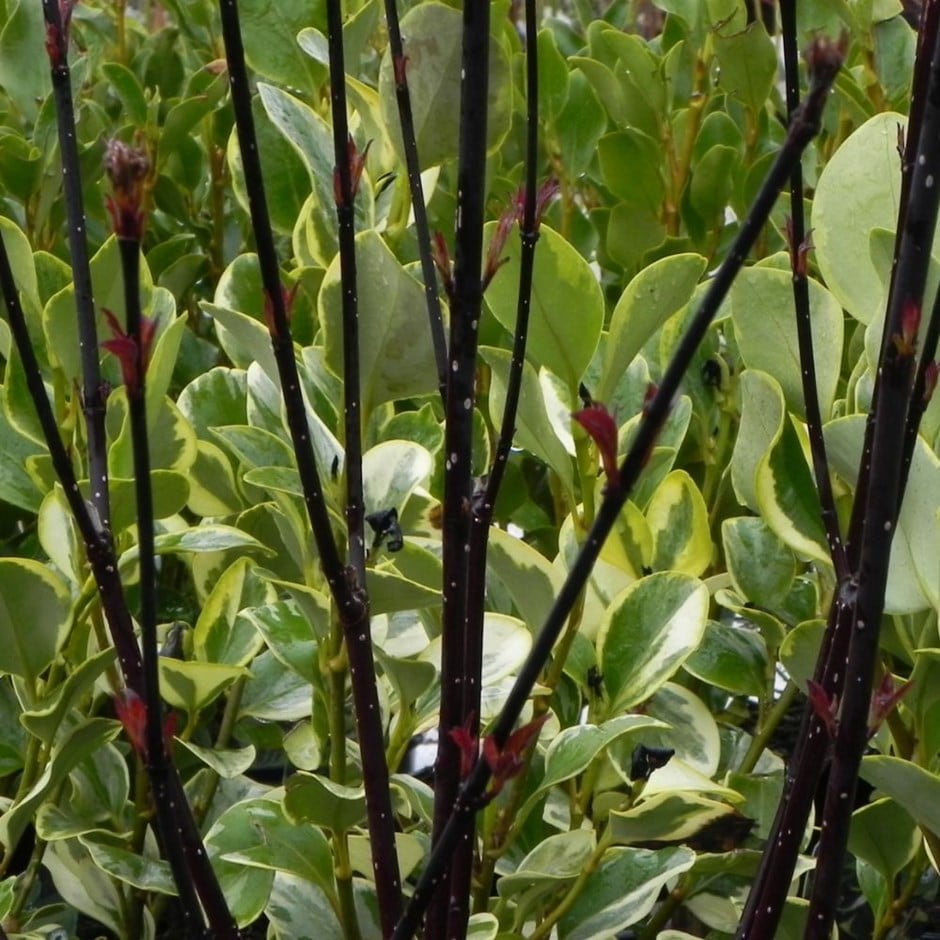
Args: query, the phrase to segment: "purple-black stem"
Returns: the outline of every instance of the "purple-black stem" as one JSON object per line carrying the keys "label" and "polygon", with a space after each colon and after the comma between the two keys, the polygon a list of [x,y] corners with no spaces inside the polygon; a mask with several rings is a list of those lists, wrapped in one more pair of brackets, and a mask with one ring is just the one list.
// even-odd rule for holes
{"label": "purple-black stem", "polygon": [[46,23],[46,48],[49,55],[59,143],[67,220],[69,252],[75,295],[82,379],[81,404],[86,426],[90,495],[102,530],[108,530],[110,518],[105,420],[105,395],[101,381],[95,307],[90,267],[73,101],[68,60],[69,22],[75,0],[68,0],[60,7],[60,0],[43,0],[43,10]]}
{"label": "purple-black stem", "polygon": [[[595,564],[599,554],[645,464],[671,409],[672,402],[696,351],[774,207],[778,193],[788,181],[794,164],[818,131],[822,110],[842,59],[835,48],[819,40],[814,58],[817,67],[809,95],[793,118],[786,139],[732,245],[674,353],[657,391],[648,404],[615,483],[610,483],[585,540],[522,667],[490,734],[499,750],[508,739]],[[476,813],[491,775],[487,762],[479,759],[459,792],[451,817],[439,836],[392,940],[407,940],[415,935],[431,896],[446,876],[452,855],[463,828],[463,819]]]}
{"label": "purple-black stem", "polygon": [[410,94],[407,78],[407,58],[404,51],[396,0],[385,0],[385,11],[401,134],[411,197],[427,310],[441,397],[446,402],[447,374],[447,351],[437,279],[432,253],[430,233],[424,196]]}
{"label": "purple-black stem", "polygon": [[[444,493],[442,530],[443,590],[441,689],[438,748],[435,766],[435,791],[432,845],[438,841],[452,813],[460,784],[460,751],[449,733],[463,722],[465,640],[468,624],[468,569],[472,504],[472,435],[479,322],[482,310],[482,241],[484,217],[490,26],[490,3],[467,2],[463,8],[462,65],[454,273],[450,315],[449,366],[446,401]],[[428,914],[425,935],[428,940],[442,940],[447,934],[451,905],[467,905],[466,891],[459,899],[450,888],[449,876],[440,883]],[[462,832],[462,851],[473,851],[473,831]]]}
{"label": "purple-black stem", "polygon": [[335,162],[335,190],[342,291],[343,334],[346,515],[349,571],[362,600],[356,619],[342,621],[352,688],[365,791],[370,841],[380,920],[384,937],[389,937],[402,911],[401,881],[395,842],[395,826],[372,647],[366,577],[362,460],[362,427],[354,202],[365,154],[357,153],[348,132],[341,0],[327,0],[332,119]]}

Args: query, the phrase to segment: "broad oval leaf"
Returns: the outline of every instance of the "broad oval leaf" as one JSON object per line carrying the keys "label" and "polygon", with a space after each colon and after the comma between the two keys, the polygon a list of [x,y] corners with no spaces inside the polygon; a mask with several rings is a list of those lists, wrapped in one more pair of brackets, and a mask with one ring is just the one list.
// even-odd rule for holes
{"label": "broad oval leaf", "polygon": [[[535,256],[527,352],[527,358],[537,366],[544,366],[564,381],[573,397],[596,348],[604,319],[604,303],[599,283],[588,263],[569,242],[546,225],[542,225]],[[504,328],[513,334],[516,322],[521,246],[521,240],[511,233],[502,255],[508,259],[487,288],[486,302]],[[487,242],[493,236],[497,223],[489,223],[485,230]]]}
{"label": "broad oval leaf", "polygon": [[790,549],[778,538],[764,521],[756,517],[738,517],[724,520],[722,524],[722,542],[729,573],[738,593],[748,601],[761,607],[770,607],[779,603],[791,589],[796,572],[796,561]]}
{"label": "broad oval leaf", "polygon": [[711,538],[707,507],[701,492],[686,471],[678,470],[671,472],[656,489],[646,509],[646,518],[652,537],[652,566],[656,571],[673,570],[696,576],[701,575],[710,565],[714,549]]}
{"label": "broad oval leaf", "polygon": [[616,713],[651,697],[663,683],[671,677],[701,641],[707,618],[709,598],[707,587],[695,577],[675,572],[658,572],[632,584],[615,599],[601,624],[598,637],[602,670],[611,700],[610,711]]}

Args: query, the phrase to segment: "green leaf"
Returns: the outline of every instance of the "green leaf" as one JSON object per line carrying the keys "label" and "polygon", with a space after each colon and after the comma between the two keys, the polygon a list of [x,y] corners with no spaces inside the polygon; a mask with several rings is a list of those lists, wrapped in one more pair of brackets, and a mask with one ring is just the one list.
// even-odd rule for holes
{"label": "green leaf", "polygon": [[273,601],[275,593],[270,583],[256,576],[253,571],[253,562],[247,558],[239,558],[221,576],[206,599],[195,626],[193,637],[193,648],[196,658],[208,662],[239,666],[246,666],[263,646],[263,640],[249,619],[241,615],[243,611]]}
{"label": "green leaf", "polygon": [[370,603],[371,616],[405,610],[415,610],[441,605],[441,596],[439,587],[430,587],[402,576],[392,569],[370,568],[367,572],[367,585]]}
{"label": "green leaf", "polygon": [[563,55],[559,51],[551,29],[541,29],[538,36],[538,82],[539,114],[546,120],[553,120],[558,117],[567,100],[569,84],[569,71]]}
{"label": "green leaf", "polygon": [[223,779],[232,779],[246,772],[255,761],[257,752],[253,745],[235,749],[224,748],[209,748],[200,746],[180,738],[177,742]]}
{"label": "green leaf", "polygon": [[611,316],[609,336],[606,346],[602,376],[595,395],[601,401],[609,403],[623,374],[647,341],[665,321],[688,303],[707,263],[703,256],[690,253],[681,253],[660,259],[643,268],[630,282],[618,301]]}
{"label": "green leaf", "polygon": [[[885,595],[885,612],[897,614],[912,613],[940,605],[940,527],[936,510],[940,507],[940,459],[922,437],[918,437],[914,446],[905,494],[891,550],[888,579]],[[852,415],[832,422],[824,428],[830,464],[835,473],[854,488],[857,476],[866,419],[865,415]]]}
{"label": "green leaf", "polygon": [[258,918],[267,903],[275,873],[267,868],[260,868],[230,861],[226,858],[231,854],[246,851],[265,845],[267,840],[266,827],[280,815],[277,801],[260,798],[239,802],[228,808],[211,827],[204,840],[230,911],[240,927],[246,926]]}
{"label": "green leaf", "polygon": [[22,677],[33,686],[39,677],[55,656],[64,640],[70,620],[70,597],[68,588],[63,579],[38,562],[23,558],[0,558],[0,671]]}
{"label": "green leaf", "polygon": [[198,376],[183,389],[177,402],[180,411],[193,427],[200,439],[205,438],[209,429],[223,426],[248,424],[246,405],[247,397],[247,373],[242,370],[218,367]]}
{"label": "green leaf", "polygon": [[674,682],[666,682],[654,695],[646,705],[646,712],[649,716],[667,724],[668,728],[663,730],[653,729],[643,737],[646,746],[657,746],[675,749],[676,754],[675,760],[680,761],[705,777],[713,777],[718,770],[721,754],[721,742],[718,725],[712,713],[701,698],[684,686]]}
{"label": "green leaf", "polygon": [[767,684],[768,656],[765,641],[755,629],[710,620],[701,644],[684,663],[684,670],[706,683],[736,694],[758,697],[765,695]]}
{"label": "green leaf", "polygon": [[263,720],[293,722],[310,716],[312,708],[312,690],[309,683],[284,666],[271,652],[267,651],[256,657],[251,666],[251,681],[246,686],[240,702],[239,717],[253,717]]}
{"label": "green leaf", "polygon": [[208,705],[239,678],[248,675],[248,670],[242,667],[216,663],[178,660],[160,656],[159,664],[161,696],[172,706],[184,710],[191,715]]}
{"label": "green leaf", "polygon": [[535,886],[543,890],[554,890],[562,883],[576,879],[596,847],[596,834],[588,828],[550,835],[539,843],[519,864],[516,871],[502,876],[496,883],[500,898],[514,897],[524,892],[529,893]]}
{"label": "green leaf", "polygon": [[246,60],[252,71],[278,83],[300,89],[311,96],[317,92],[324,72],[301,51],[296,38],[299,32],[306,27],[315,26],[326,29],[325,5],[319,2],[312,4],[298,0],[288,0],[273,6],[265,0],[242,0],[238,7]]}
{"label": "green leaf", "polygon": [[306,610],[314,609],[318,627],[314,626],[311,618],[302,611],[295,602],[284,600],[246,611],[245,616],[255,626],[274,655],[285,665],[311,684],[315,684],[319,677],[319,666],[317,660],[318,636],[326,635],[329,622],[329,601],[321,595],[314,595],[311,591],[310,602]]}
{"label": "green leaf", "polygon": [[[599,284],[587,261],[560,235],[543,224],[535,256],[527,357],[535,366],[547,368],[564,381],[573,397],[597,346],[604,317],[604,304]],[[513,334],[516,320],[521,246],[521,239],[510,236],[501,255],[507,259],[485,292],[487,305],[505,329]],[[484,237],[487,245],[495,230],[497,223],[487,223]]]}
{"label": "green leaf", "polygon": [[[509,616],[488,611],[484,613],[483,636],[483,653],[481,679],[481,687],[493,684],[515,672],[528,655],[532,642],[532,636],[521,621]],[[441,655],[441,638],[438,637],[430,642],[420,657],[423,661],[432,662],[439,667]]]}
{"label": "green leaf", "polygon": [[299,772],[288,780],[283,806],[288,818],[297,822],[308,822],[337,833],[345,832],[365,821],[366,807],[364,789],[347,787],[320,776]]}
{"label": "green leaf", "polygon": [[[420,318],[424,305],[423,288],[401,265],[375,231],[365,231],[356,236],[357,256],[362,407],[366,415],[383,402],[432,394],[437,391],[437,380],[430,334],[425,321]],[[323,329],[327,363],[336,375],[342,377],[342,288],[338,256],[327,270],[318,299],[319,313]]]}
{"label": "green leaf", "polygon": [[275,930],[278,940],[345,940],[345,934],[337,918],[335,904],[322,889],[313,883],[283,872],[277,872],[265,914]]}
{"label": "green leaf", "polygon": [[5,11],[7,18],[0,33],[0,85],[26,119],[31,122],[35,120],[39,102],[44,101],[51,89],[49,63],[41,48],[41,39],[45,34],[45,24],[41,5],[25,0],[12,0]]}
{"label": "green leaf", "polygon": [[366,513],[396,508],[401,516],[408,499],[416,487],[426,482],[433,468],[433,458],[423,446],[407,441],[386,441],[368,450],[363,456],[364,500]]}
{"label": "green leaf", "polygon": [[598,143],[598,156],[603,182],[620,201],[655,213],[659,210],[665,195],[666,189],[662,174],[663,152],[660,143],[634,127],[603,136]]}
{"label": "green leaf", "polygon": [[632,584],[614,600],[600,627],[598,637],[602,671],[609,691],[611,712],[616,713],[647,699],[678,669],[700,642],[705,628],[709,602],[708,589],[696,578],[676,572],[658,572]]}
{"label": "green leaf", "polygon": [[752,22],[745,30],[735,31],[729,27],[725,32],[718,30],[714,37],[714,48],[720,66],[719,77],[720,84],[729,97],[739,100],[754,113],[764,108],[776,80],[778,65],[775,46],[760,22]]}
{"label": "green leaf", "polygon": [[[424,2],[413,7],[403,16],[400,25],[403,36],[407,37],[407,78],[412,108],[416,143],[422,171],[457,155],[460,108],[462,17],[459,11],[436,2]],[[489,151],[497,148],[509,129],[512,98],[508,58],[501,44],[491,37],[489,52],[489,88],[487,104],[487,144]],[[394,74],[390,53],[385,51],[379,75],[379,90],[382,118],[402,163],[405,159],[396,100]]]}
{"label": "green leaf", "polygon": [[652,567],[656,570],[673,570],[696,576],[700,575],[710,566],[714,549],[711,539],[708,512],[702,495],[686,471],[678,470],[670,473],[656,489],[647,507],[645,514],[652,538]]}
{"label": "green leaf", "polygon": [[150,858],[116,845],[111,845],[86,835],[80,837],[80,842],[87,849],[92,860],[100,869],[112,877],[141,890],[172,896],[177,894],[169,864],[158,858]]}
{"label": "green leaf", "polygon": [[916,821],[919,825],[929,830],[935,835],[940,835],[940,776],[904,759],[877,755],[863,758],[860,773],[864,779],[902,806]]}
{"label": "green leaf", "polygon": [[761,607],[772,607],[782,602],[792,586],[796,571],[796,562],[792,553],[763,520],[755,517],[736,517],[722,522],[722,540],[724,556],[734,585],[739,594],[752,604]]}
{"label": "green leaf", "polygon": [[20,797],[0,818],[0,840],[4,845],[12,846],[17,844],[26,828],[47,796],[61,784],[76,765],[117,736],[121,730],[120,722],[102,718],[90,718],[61,736],[52,749],[49,761],[40,775],[27,792]]}
{"label": "green leaf", "polygon": [[116,653],[112,647],[90,656],[82,661],[67,677],[64,682],[59,685],[34,708],[22,712],[19,719],[28,732],[47,744],[51,744],[63,720],[70,710],[90,691],[98,677],[115,661]]}
{"label": "green leaf", "polygon": [[627,845],[648,842],[687,841],[703,828],[735,812],[731,806],[693,793],[659,793],[624,811],[611,811],[610,822],[612,837],[615,844]]}
{"label": "green leaf", "polygon": [[612,937],[621,930],[639,921],[651,911],[663,886],[690,868],[695,861],[695,852],[685,847],[653,851],[629,848],[615,848],[606,853],[597,869],[589,875],[579,896],[558,924],[560,940],[588,940],[599,937]]}
{"label": "green leaf", "polygon": [[[805,417],[799,352],[794,309],[792,278],[791,272],[757,265],[743,270],[735,280],[731,293],[735,334],[745,365],[772,374],[780,384],[790,411]],[[824,420],[831,414],[842,363],[843,315],[841,306],[834,296],[811,277],[808,281],[815,369],[820,410]]]}
{"label": "green leaf", "polygon": [[921,839],[914,820],[908,810],[894,800],[885,798],[861,807],[853,815],[848,845],[851,853],[874,867],[889,881],[893,880],[913,859],[921,843]]}
{"label": "green leaf", "polygon": [[332,855],[328,841],[319,828],[290,819],[280,803],[267,801],[257,801],[251,812],[253,826],[260,826],[264,841],[226,852],[222,857],[223,861],[255,868],[287,872],[315,883],[332,895],[334,889]]}
{"label": "green leaf", "polygon": [[[556,473],[568,492],[573,492],[572,460],[564,446],[555,433],[547,414],[544,399],[537,375],[528,361],[524,366],[519,406],[517,413],[515,443],[520,447],[524,448],[544,462]],[[481,347],[480,356],[492,368],[492,381],[489,400],[491,417],[496,424],[501,423],[505,406],[506,392],[511,355],[510,351],[491,347]]]}
{"label": "green leaf", "polygon": [[883,304],[884,289],[869,250],[871,232],[877,228],[894,230],[897,224],[899,195],[901,180],[898,172],[897,135],[906,125],[906,118],[897,113],[882,113],[873,117],[848,137],[827,162],[819,179],[813,201],[812,222],[815,256],[825,282],[840,304],[856,319],[867,324],[875,317]]}
{"label": "green leaf", "polygon": [[740,392],[742,404],[742,417],[731,461],[731,476],[736,497],[740,503],[755,512],[759,512],[756,483],[758,465],[770,448],[780,432],[785,411],[783,394],[776,379],[765,373],[749,368],[741,376]]}
{"label": "green leaf", "polygon": [[822,645],[827,623],[819,618],[800,623],[787,634],[780,646],[780,660],[793,682],[801,689],[806,689],[808,680],[814,677],[817,659]]}

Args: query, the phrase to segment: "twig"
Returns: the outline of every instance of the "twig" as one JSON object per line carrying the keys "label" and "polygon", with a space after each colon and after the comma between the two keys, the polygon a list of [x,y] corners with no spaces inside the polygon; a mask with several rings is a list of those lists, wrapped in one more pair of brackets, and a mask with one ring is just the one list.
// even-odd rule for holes
{"label": "twig", "polygon": [[[821,516],[837,580],[841,584],[849,575],[849,565],[839,523],[831,482],[818,395],[811,323],[809,288],[807,276],[807,254],[809,250],[804,218],[802,166],[798,162],[793,169],[790,186],[790,245],[792,268],[792,278],[803,395],[812,460],[821,508]],[[780,7],[786,81],[787,114],[792,117],[799,105],[800,96],[797,39],[796,0],[781,0]]]}
{"label": "twig", "polygon": [[105,396],[101,379],[95,308],[87,242],[81,178],[68,59],[69,27],[75,0],[43,0],[43,10],[46,23],[46,48],[50,61],[68,226],[69,254],[74,285],[82,376],[81,402],[86,428],[91,500],[103,531],[109,527],[110,519],[105,421]]}
{"label": "twig", "polygon": [[408,59],[404,52],[396,0],[385,0],[385,10],[401,133],[411,198],[430,329],[438,375],[439,388],[442,399],[446,401],[447,375],[447,350],[437,280],[431,247],[431,241],[424,196],[407,74]]}
{"label": "twig", "polygon": [[[791,122],[788,135],[737,235],[726,259],[719,268],[664,374],[658,390],[651,399],[615,481],[611,481],[594,522],[564,583],[490,733],[496,747],[501,748],[506,742],[586,580],[648,458],[657,437],[670,412],[671,403],[696,350],[767,219],[796,162],[818,130],[823,107],[842,60],[837,50],[824,40],[816,40],[811,61],[815,65],[812,90]],[[393,936],[397,940],[414,936],[431,893],[446,873],[463,818],[476,812],[491,774],[486,761],[478,761],[461,789],[452,815],[433,850],[413,894],[412,899]]]}

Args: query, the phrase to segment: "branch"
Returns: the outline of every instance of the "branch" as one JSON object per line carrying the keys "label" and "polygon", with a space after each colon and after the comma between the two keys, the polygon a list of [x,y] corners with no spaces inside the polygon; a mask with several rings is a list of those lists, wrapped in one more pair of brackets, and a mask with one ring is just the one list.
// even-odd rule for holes
{"label": "branch", "polygon": [[[812,89],[794,118],[785,141],[737,235],[726,259],[718,270],[662,378],[660,386],[651,399],[615,480],[610,482],[594,522],[501,711],[493,725],[491,735],[496,749],[504,747],[523,709],[576,600],[586,582],[603,546],[644,466],[657,437],[670,412],[671,403],[699,345],[758,236],[803,150],[817,133],[824,104],[842,60],[837,50],[823,40],[817,40],[811,62],[816,66]],[[486,761],[478,761],[460,791],[451,817],[434,847],[402,920],[398,924],[392,940],[405,940],[415,934],[431,893],[446,873],[463,818],[478,810],[491,774]]]}
{"label": "branch", "polygon": [[[821,516],[837,580],[841,584],[849,575],[849,566],[832,489],[820,410],[814,357],[809,290],[807,275],[807,254],[809,250],[804,218],[802,166],[797,162],[791,177],[790,186],[791,210],[789,232],[793,287],[803,395],[812,460],[821,507]],[[797,42],[796,0],[781,0],[780,7],[786,81],[787,114],[792,117],[799,105],[800,96]]]}
{"label": "branch", "polygon": [[891,545],[902,498],[903,455],[915,369],[915,353],[921,306],[940,200],[940,192],[933,182],[940,177],[940,32],[933,46],[929,81],[908,200],[899,239],[898,262],[889,303],[873,410],[877,410],[870,462],[861,465],[858,478],[868,475],[858,573],[858,596],[846,673],[853,678],[845,687],[835,741],[806,936],[809,940],[830,936],[837,898],[831,888],[841,868],[847,843],[859,767],[869,735],[868,714],[883,611]]}
{"label": "branch", "polygon": [[105,398],[101,381],[95,309],[88,251],[74,110],[68,61],[69,28],[72,11],[77,0],[43,0],[43,10],[46,23],[46,49],[50,62],[68,224],[67,229],[70,260],[75,293],[82,378],[81,402],[86,427],[91,498],[102,529],[108,529],[110,519],[105,421]]}
{"label": "branch", "polygon": [[426,208],[425,204],[410,95],[407,79],[407,58],[404,52],[396,0],[385,0],[385,9],[399,118],[414,217],[429,323],[438,375],[439,387],[442,399],[446,401],[447,375],[447,350]]}
{"label": "branch", "polygon": [[[460,754],[450,732],[462,724],[464,699],[464,645],[467,628],[469,559],[472,488],[472,438],[478,329],[482,306],[482,235],[484,216],[490,26],[490,3],[466,2],[463,9],[462,68],[454,275],[451,299],[450,365],[446,399],[444,503],[442,527],[443,597],[441,688],[438,748],[435,766],[435,791],[432,845],[438,841],[453,809],[460,781]],[[429,913],[426,938],[436,940],[447,935],[449,910],[454,892],[442,884]],[[464,851],[473,851],[472,831],[464,831]],[[465,918],[465,911],[454,914],[456,919]]]}
{"label": "branch", "polygon": [[347,119],[341,0],[327,0],[332,117],[335,161],[334,181],[342,287],[344,380],[346,514],[349,569],[361,602],[356,619],[342,619],[354,701],[366,799],[371,852],[383,936],[389,937],[402,910],[401,888],[388,769],[371,638],[366,581],[362,463],[362,428],[354,203],[366,154],[357,152],[348,131]]}

